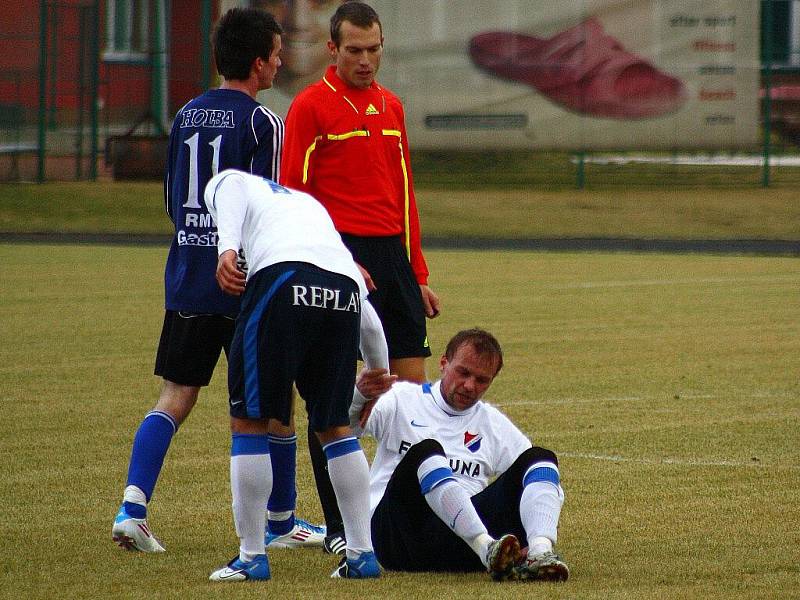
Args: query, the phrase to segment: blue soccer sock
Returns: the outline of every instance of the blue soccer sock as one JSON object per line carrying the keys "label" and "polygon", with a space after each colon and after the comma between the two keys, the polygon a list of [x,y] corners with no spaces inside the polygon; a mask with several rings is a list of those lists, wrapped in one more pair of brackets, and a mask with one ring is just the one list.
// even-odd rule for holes
{"label": "blue soccer sock", "polygon": [[283,535],[290,532],[294,526],[294,511],[296,507],[296,459],[297,439],[296,435],[284,437],[271,434],[268,436],[273,476],[273,485],[267,506],[269,514],[268,526],[271,533],[275,535]]}
{"label": "blue soccer sock", "polygon": [[[159,411],[151,411],[144,418],[138,429],[134,438],[126,485],[129,489],[133,485],[144,494],[145,503],[150,501],[166,455],[172,439],[178,428],[177,423],[169,414]],[[136,497],[135,490],[126,491],[125,506],[131,516],[143,519],[146,515],[146,505],[142,506]]]}

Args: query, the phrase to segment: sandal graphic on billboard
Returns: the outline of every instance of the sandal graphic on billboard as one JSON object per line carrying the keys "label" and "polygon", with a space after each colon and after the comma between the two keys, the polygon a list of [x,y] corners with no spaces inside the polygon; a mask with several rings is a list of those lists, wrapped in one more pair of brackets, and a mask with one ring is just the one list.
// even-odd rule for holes
{"label": "sandal graphic on billboard", "polygon": [[648,61],[626,50],[618,40],[606,34],[597,18],[591,18],[548,39],[543,39],[520,33],[501,31],[479,33],[470,40],[469,53],[475,65],[493,75],[532,86],[549,99],[567,110],[586,115],[626,120],[658,117],[678,110],[688,98],[686,88],[680,80],[659,70]]}

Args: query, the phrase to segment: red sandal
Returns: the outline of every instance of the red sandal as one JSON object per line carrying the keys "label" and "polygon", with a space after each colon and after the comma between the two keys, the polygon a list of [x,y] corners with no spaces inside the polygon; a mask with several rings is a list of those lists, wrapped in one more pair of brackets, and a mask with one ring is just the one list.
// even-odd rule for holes
{"label": "red sandal", "polygon": [[479,67],[496,76],[530,85],[554,102],[567,109],[581,114],[618,119],[641,119],[661,116],[678,110],[687,100],[687,90],[680,80],[659,70],[646,60],[629,52],[614,38],[606,34],[597,18],[591,18],[548,39],[512,32],[487,32],[476,35],[471,39],[469,49],[472,60]]}

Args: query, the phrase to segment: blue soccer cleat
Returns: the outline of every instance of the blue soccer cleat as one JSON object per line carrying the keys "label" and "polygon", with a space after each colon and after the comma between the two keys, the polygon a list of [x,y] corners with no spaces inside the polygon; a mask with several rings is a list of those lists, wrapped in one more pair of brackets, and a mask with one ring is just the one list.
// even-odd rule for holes
{"label": "blue soccer cleat", "polygon": [[261,580],[269,580],[271,576],[269,564],[266,554],[262,555],[257,555],[253,561],[245,562],[241,561],[238,556],[232,560],[225,566],[213,572],[209,577],[210,581],[225,582],[256,581]]}
{"label": "blue soccer cleat", "polygon": [[374,552],[363,552],[355,559],[343,558],[339,565],[330,576],[333,578],[346,578],[355,579],[376,578],[380,577],[380,567],[376,558]]}

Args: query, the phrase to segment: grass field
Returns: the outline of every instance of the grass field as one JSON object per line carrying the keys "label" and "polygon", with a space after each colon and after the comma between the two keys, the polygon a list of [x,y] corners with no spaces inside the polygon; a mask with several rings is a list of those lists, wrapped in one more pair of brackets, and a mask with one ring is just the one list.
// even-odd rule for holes
{"label": "grass field", "polygon": [[[642,189],[624,187],[590,190],[558,189],[529,189],[511,186],[506,189],[471,189],[456,185],[444,189],[440,186],[418,188],[417,195],[424,235],[443,237],[507,238],[586,237],[691,239],[761,239],[800,240],[800,202],[795,188],[764,189],[760,188],[705,188],[657,187]],[[171,228],[164,211],[161,185],[156,183],[82,183],[39,184],[0,184],[0,232],[140,233],[171,234]]]}
{"label": "grass field", "polygon": [[[480,324],[493,331],[505,346],[506,366],[488,394],[533,440],[559,453],[566,496],[558,545],[573,570],[565,585],[495,584],[478,575],[425,576],[390,573],[376,582],[331,582],[327,577],[336,560],[319,552],[272,551],[273,581],[263,584],[211,585],[207,574],[236,554],[228,485],[228,435],[223,367],[175,439],[150,510],[151,523],[169,551],[159,556],[124,553],[110,542],[110,526],[120,500],[133,432],[157,396],[158,384],[150,371],[161,319],[164,248],[0,245],[0,400],[4,414],[0,426],[2,525],[0,597],[11,598],[378,598],[705,598],[796,598],[800,587],[800,295],[800,262],[795,258],[680,255],[428,252],[435,288],[443,298],[443,316],[429,324],[434,354],[456,329]],[[300,512],[320,518],[305,449],[299,455]]]}

